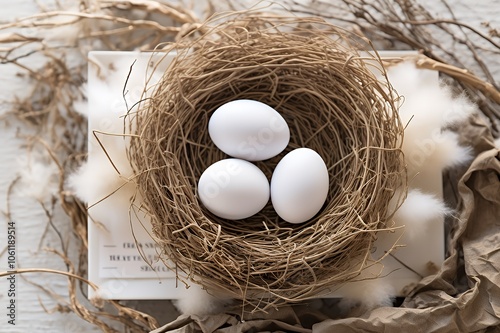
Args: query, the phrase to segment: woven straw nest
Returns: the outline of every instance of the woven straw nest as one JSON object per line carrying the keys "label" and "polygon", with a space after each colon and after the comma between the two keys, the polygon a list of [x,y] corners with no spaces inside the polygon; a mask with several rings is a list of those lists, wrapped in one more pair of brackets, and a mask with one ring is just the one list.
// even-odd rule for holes
{"label": "woven straw nest", "polygon": [[[166,263],[176,270],[185,281],[192,280],[211,290],[245,301],[259,308],[282,303],[299,301],[320,295],[358,275],[366,264],[372,242],[390,214],[388,204],[397,188],[405,185],[405,173],[401,148],[403,128],[397,115],[397,97],[387,83],[376,79],[356,50],[370,47],[365,41],[318,19],[247,15],[206,23],[169,48],[178,53],[151,98],[142,106],[135,119],[137,137],[132,141],[129,154],[137,175],[139,190],[152,221],[154,234]],[[211,115],[220,105],[235,99],[255,99],[274,107],[284,118],[290,127],[291,137],[288,148],[277,157],[255,163],[269,178],[278,161],[294,148],[307,147],[316,150],[323,158],[329,170],[330,188],[325,205],[315,217],[304,224],[293,225],[281,220],[269,203],[260,213],[243,220],[231,221],[216,217],[202,206],[197,197],[197,182],[203,171],[211,164],[228,157],[212,143],[208,134],[208,122]]]}

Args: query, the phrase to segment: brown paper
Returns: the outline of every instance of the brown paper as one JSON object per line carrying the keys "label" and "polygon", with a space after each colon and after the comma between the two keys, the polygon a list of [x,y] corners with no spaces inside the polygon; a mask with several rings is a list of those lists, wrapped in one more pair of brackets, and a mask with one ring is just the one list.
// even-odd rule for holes
{"label": "brown paper", "polygon": [[[325,315],[324,309],[303,304],[285,307],[268,314],[254,314],[241,321],[238,314],[223,314],[203,317],[195,316],[181,316],[176,320],[152,332],[248,332],[275,331],[298,332],[394,332],[398,333],[407,332],[445,333],[450,332],[496,332],[500,323],[500,150],[494,148],[492,137],[488,129],[478,118],[474,118],[467,127],[461,128],[460,133],[463,141],[473,147],[476,157],[464,174],[459,180],[451,178],[447,180],[458,192],[458,219],[454,220],[456,224],[451,229],[451,243],[448,250],[449,255],[437,274],[422,279],[400,307],[383,307],[375,309],[359,317],[338,318]],[[460,276],[464,276],[466,282],[461,281]]]}

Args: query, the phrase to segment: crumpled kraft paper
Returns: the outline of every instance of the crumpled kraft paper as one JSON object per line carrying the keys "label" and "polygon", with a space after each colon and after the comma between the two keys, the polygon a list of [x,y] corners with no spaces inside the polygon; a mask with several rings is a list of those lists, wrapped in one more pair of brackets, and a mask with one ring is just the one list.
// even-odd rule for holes
{"label": "crumpled kraft paper", "polygon": [[[461,178],[454,184],[458,194],[458,201],[456,225],[452,228],[449,255],[437,274],[422,279],[400,307],[383,307],[375,309],[359,317],[331,318],[319,308],[302,304],[284,307],[267,314],[259,313],[247,316],[241,322],[239,314],[231,313],[207,316],[181,316],[176,320],[151,333],[178,332],[261,332],[265,331],[302,332],[376,332],[395,333],[414,332],[436,333],[461,332],[500,332],[500,150],[495,148],[488,128],[477,117],[472,119],[469,125],[459,130],[462,140],[473,148],[476,157]],[[466,284],[462,285],[458,280],[461,274],[466,278]]]}

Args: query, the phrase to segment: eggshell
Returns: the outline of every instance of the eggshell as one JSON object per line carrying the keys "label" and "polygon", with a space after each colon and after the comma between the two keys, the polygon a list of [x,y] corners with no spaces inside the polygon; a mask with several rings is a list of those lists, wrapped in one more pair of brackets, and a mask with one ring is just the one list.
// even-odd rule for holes
{"label": "eggshell", "polygon": [[233,220],[243,219],[251,216],[257,213],[266,205],[269,200],[270,192],[269,182],[263,172],[253,164],[244,160],[231,158],[218,161],[207,168],[200,177],[198,184],[198,192],[199,198],[204,206],[211,212],[220,217]]}
{"label": "eggshell", "polygon": [[233,157],[244,159],[250,161],[256,161],[268,159],[277,155],[285,149],[288,144],[290,137],[289,127],[283,117],[274,109],[266,104],[253,100],[241,99],[226,103],[216,109],[210,119],[208,127],[210,137],[217,147],[225,153]]}
{"label": "eggshell", "polygon": [[313,150],[308,148],[298,148],[285,155],[276,167],[273,173],[271,181],[271,199],[274,209],[283,220],[292,223],[302,223],[312,218],[319,212],[325,201],[328,193],[329,183],[329,176],[325,163],[319,154]]}

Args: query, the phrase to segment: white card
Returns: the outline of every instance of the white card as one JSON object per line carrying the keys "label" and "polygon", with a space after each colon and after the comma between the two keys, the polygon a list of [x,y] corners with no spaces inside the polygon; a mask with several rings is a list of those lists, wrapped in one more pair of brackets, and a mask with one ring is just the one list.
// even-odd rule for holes
{"label": "white card", "polygon": [[[127,110],[149,94],[143,95],[145,86],[151,87],[159,80],[172,58],[172,54],[165,57],[158,54],[131,52],[90,52],[89,57],[88,97],[89,111],[89,147],[88,162],[93,164],[99,173],[94,176],[102,178],[102,184],[109,184],[107,193],[96,189],[94,197],[89,203],[89,219],[88,223],[89,243],[89,280],[99,286],[98,295],[106,299],[168,299],[177,298],[179,291],[185,288],[177,288],[175,273],[169,270],[158,257],[159,249],[152,237],[150,219],[138,209],[131,205],[131,186],[120,186],[127,181],[121,182],[103,150],[102,145],[120,173],[127,171],[125,150],[128,140],[124,133],[123,126],[130,118],[126,118]],[[93,289],[89,287],[89,298],[97,294]],[[114,192],[104,200],[105,195]],[[154,69],[157,74],[150,76]],[[136,112],[135,107],[130,112]]]}

